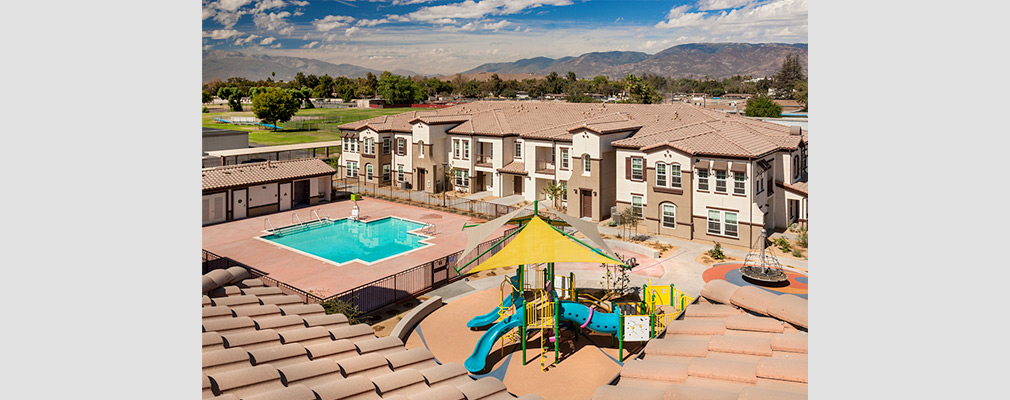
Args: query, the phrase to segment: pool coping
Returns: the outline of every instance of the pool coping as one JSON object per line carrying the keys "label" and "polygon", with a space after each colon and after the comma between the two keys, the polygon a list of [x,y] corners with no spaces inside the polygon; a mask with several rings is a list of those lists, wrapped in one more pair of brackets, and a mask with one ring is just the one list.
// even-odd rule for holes
{"label": "pool coping", "polygon": [[[394,218],[422,225],[422,227],[406,231],[406,233],[416,235],[423,238],[417,242],[425,244],[410,250],[392,255],[387,257],[369,262],[364,261],[357,258],[340,263],[267,239],[264,237],[275,234],[265,230],[261,230],[264,234],[253,238],[268,243],[276,247],[284,249],[339,267],[356,262],[368,266],[382,262],[437,245],[437,244],[429,241],[435,237],[416,232],[430,224],[401,217],[389,215],[387,216],[368,220],[356,219],[366,224],[383,220],[389,218]],[[314,220],[297,224],[288,225],[275,229],[275,231],[296,226],[311,224],[320,220]],[[351,217],[347,217],[338,219],[333,219],[328,217],[324,219],[334,222],[351,219]]]}

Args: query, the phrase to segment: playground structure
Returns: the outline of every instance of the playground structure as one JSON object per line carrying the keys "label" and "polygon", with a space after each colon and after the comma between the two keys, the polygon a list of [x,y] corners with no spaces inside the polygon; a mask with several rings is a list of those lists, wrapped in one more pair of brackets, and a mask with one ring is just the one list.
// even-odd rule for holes
{"label": "playground structure", "polygon": [[[522,365],[527,365],[527,340],[539,334],[540,350],[538,357],[542,370],[560,361],[561,329],[569,329],[579,335],[583,329],[612,336],[619,353],[619,363],[624,360],[624,342],[644,342],[656,336],[692,299],[672,285],[643,285],[641,295],[627,294],[614,290],[596,296],[587,289],[580,291],[575,285],[575,275],[557,276],[555,269],[556,262],[592,262],[627,269],[631,267],[607,246],[592,223],[576,219],[545,207],[556,219],[540,214],[539,205],[535,200],[532,215],[516,217],[524,208],[484,224],[468,226],[479,232],[467,238],[469,242],[481,242],[483,233],[492,232],[506,223],[517,223],[521,227],[498,243],[504,246],[498,252],[469,271],[475,272],[508,266],[518,266],[517,274],[505,277],[500,287],[500,303],[496,308],[467,322],[469,328],[489,327],[480,338],[472,353],[463,364],[473,374],[485,369],[486,359],[494,344],[500,340],[502,352],[507,345],[520,342],[522,350]],[[568,225],[586,236],[585,242],[558,228]],[[458,273],[480,259],[483,253],[455,268]],[[554,360],[547,361],[552,343]],[[470,254],[470,244],[462,254]]]}

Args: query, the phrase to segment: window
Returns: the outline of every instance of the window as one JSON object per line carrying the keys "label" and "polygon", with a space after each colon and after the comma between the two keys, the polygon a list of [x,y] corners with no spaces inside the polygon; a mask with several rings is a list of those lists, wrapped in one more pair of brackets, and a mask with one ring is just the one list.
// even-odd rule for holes
{"label": "window", "polygon": [[382,180],[387,182],[390,181],[391,172],[390,168],[390,164],[384,164],[382,167],[382,174],[383,172]]}
{"label": "window", "polygon": [[711,234],[721,234],[721,220],[720,222],[721,215],[720,211],[712,210],[708,210],[708,219],[707,232]]}
{"label": "window", "polygon": [[662,223],[663,227],[672,228],[676,228],[676,223],[675,219],[676,213],[676,206],[672,204],[662,204]]}
{"label": "window", "polygon": [[[774,188],[773,190],[774,184],[774,176],[769,176],[767,182],[768,196],[771,196],[774,192]],[[774,174],[770,174],[768,175],[772,175]]]}
{"label": "window", "polygon": [[763,173],[761,173],[755,180],[756,187],[755,192],[755,194],[759,194],[759,193],[763,192],[764,188]]}
{"label": "window", "polygon": [[733,212],[725,212],[725,217],[724,234],[727,236],[738,237],[738,232],[737,213]]}
{"label": "window", "polygon": [[734,193],[737,194],[741,194],[741,195],[745,194],[745,174],[742,172],[734,172]]}
{"label": "window", "polygon": [[562,194],[561,197],[562,201],[566,201],[568,200],[567,195],[567,181],[561,181]]}
{"label": "window", "polygon": [[404,169],[403,165],[398,165],[398,177],[397,181],[402,182],[404,181]]}
{"label": "window", "polygon": [[463,170],[457,169],[455,172],[455,176],[454,185],[459,186],[468,187],[469,179],[469,170]]}
{"label": "window", "polygon": [[634,215],[640,219],[643,215],[643,200],[642,196],[632,195],[632,207],[634,211]]}
{"label": "window", "polygon": [[561,168],[564,169],[569,169],[569,149],[567,148],[561,148]]}
{"label": "window", "polygon": [[423,158],[424,154],[424,142],[419,140],[418,145],[419,158]]}
{"label": "window", "polygon": [[634,157],[631,160],[631,180],[641,181],[643,178],[643,159]]}
{"label": "window", "polygon": [[584,174],[589,174],[591,171],[591,163],[590,158],[588,154],[584,154],[583,157],[584,170]]}
{"label": "window", "polygon": [[715,171],[716,178],[715,191],[721,193],[727,193],[727,183],[726,181],[727,175],[726,171],[719,170]]}
{"label": "window", "polygon": [[679,164],[669,164],[670,170],[670,187],[679,188],[681,187],[681,168]]}
{"label": "window", "polygon": [[453,157],[457,159],[459,159],[461,154],[460,149],[461,151],[461,147],[460,142],[461,141],[453,139]]}
{"label": "window", "polygon": [[522,158],[522,143],[517,141],[516,143],[515,141],[515,151],[514,158]]}
{"label": "window", "polygon": [[366,150],[367,154],[371,154],[374,155],[375,153],[375,139],[371,138],[367,138],[369,139],[366,139]]}
{"label": "window", "polygon": [[405,139],[401,138],[397,138],[397,154],[400,155],[404,155],[406,154],[405,149]]}
{"label": "window", "polygon": [[738,212],[712,210],[708,210],[708,226],[707,232],[710,234],[720,235],[734,237],[738,237]]}
{"label": "window", "polygon": [[342,149],[343,151],[348,152],[350,151],[349,146],[349,138],[345,137],[342,140]]}
{"label": "window", "polygon": [[352,177],[356,178],[358,175],[358,163],[353,161],[348,161],[347,163],[346,174],[347,177]]}
{"label": "window", "polygon": [[390,138],[383,138],[382,144],[383,148],[383,154],[390,154],[391,148]]}
{"label": "window", "polygon": [[465,140],[463,142],[463,159],[469,159],[470,149],[470,142]]}
{"label": "window", "polygon": [[656,186],[666,187],[667,179],[667,172],[665,163],[656,163]]}
{"label": "window", "polygon": [[367,164],[366,167],[366,176],[367,180],[373,180],[373,168],[372,164]]}
{"label": "window", "polygon": [[792,165],[794,179],[799,177],[800,168],[799,155],[795,155],[793,158],[793,167]]}
{"label": "window", "polygon": [[702,170],[697,170],[698,180],[698,190],[709,191],[709,170],[704,169]]}

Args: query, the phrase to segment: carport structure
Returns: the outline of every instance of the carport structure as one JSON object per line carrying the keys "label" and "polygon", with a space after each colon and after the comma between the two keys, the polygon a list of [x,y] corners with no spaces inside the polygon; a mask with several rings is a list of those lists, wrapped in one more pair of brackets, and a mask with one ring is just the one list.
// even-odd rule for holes
{"label": "carport structure", "polygon": [[327,141],[323,142],[317,142],[285,145],[257,147],[214,151],[208,151],[203,158],[203,168],[219,166],[236,165],[249,160],[260,159],[259,161],[279,161],[315,158],[328,158],[332,155],[339,155],[337,148],[341,147],[342,141]]}

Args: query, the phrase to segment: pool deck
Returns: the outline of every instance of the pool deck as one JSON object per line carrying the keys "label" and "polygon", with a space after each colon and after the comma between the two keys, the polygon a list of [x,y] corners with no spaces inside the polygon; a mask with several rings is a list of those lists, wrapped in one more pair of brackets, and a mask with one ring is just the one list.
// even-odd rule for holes
{"label": "pool deck", "polygon": [[[203,227],[202,232],[203,249],[224,257],[228,257],[265,272],[271,277],[305,291],[324,296],[335,294],[416,266],[463,249],[466,244],[466,232],[462,231],[463,224],[476,218],[374,199],[367,198],[357,202],[360,209],[360,220],[367,221],[393,216],[436,225],[436,234],[428,242],[434,244],[411,252],[369,265],[356,262],[347,263],[340,266],[314,258],[257,238],[265,234],[264,228],[267,217],[275,228],[290,225],[296,214],[303,222],[314,219],[312,212],[317,209],[332,219],[348,217],[355,202],[347,201],[330,203]],[[509,227],[502,227],[492,238],[498,237]]]}

